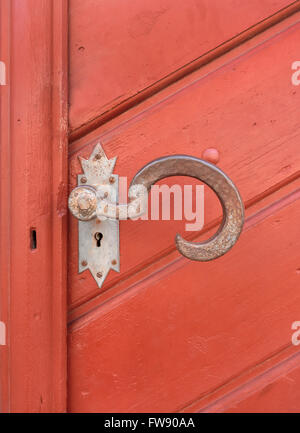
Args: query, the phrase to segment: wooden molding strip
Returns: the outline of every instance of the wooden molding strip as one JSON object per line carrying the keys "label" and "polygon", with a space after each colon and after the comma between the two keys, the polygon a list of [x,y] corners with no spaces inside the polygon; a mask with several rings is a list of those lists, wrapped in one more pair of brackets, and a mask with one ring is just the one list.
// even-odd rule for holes
{"label": "wooden molding strip", "polygon": [[0,320],[5,333],[5,344],[0,344],[0,413],[9,412],[10,408],[9,358],[9,327],[8,325],[10,317],[9,307],[10,291],[10,234],[11,227],[10,216],[11,202],[10,179],[10,167],[11,163],[10,142],[10,86],[6,84],[10,81],[10,55],[9,51],[10,45],[11,9],[9,0],[3,0],[0,4],[0,59],[5,68],[5,79],[6,85],[0,85],[0,170],[1,174],[0,191],[0,297]]}
{"label": "wooden molding strip", "polygon": [[1,5],[1,55],[7,63],[7,86],[1,86],[1,222],[0,227],[1,281],[1,319],[6,325],[6,346],[0,346],[1,366],[1,379],[0,396],[1,412],[64,412],[66,408],[66,289],[67,278],[66,269],[67,220],[66,215],[67,181],[67,39],[67,0],[58,1],[54,0],[2,0]]}

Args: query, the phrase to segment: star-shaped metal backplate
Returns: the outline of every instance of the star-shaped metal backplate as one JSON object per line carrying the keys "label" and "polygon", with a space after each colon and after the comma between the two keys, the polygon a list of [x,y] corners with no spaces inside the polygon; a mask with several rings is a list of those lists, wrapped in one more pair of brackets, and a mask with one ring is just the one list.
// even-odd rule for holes
{"label": "star-shaped metal backplate", "polygon": [[[119,243],[119,220],[100,220],[96,218],[89,221],[79,221],[78,225],[79,229],[79,273],[89,269],[95,280],[99,288],[102,286],[110,269],[119,272],[120,268]],[[108,199],[118,201],[118,176],[112,173],[116,162],[116,158],[108,159],[99,141],[95,147],[88,160],[80,157],[83,174],[78,175],[78,186],[89,185],[97,189],[109,185],[109,189],[112,193]]]}

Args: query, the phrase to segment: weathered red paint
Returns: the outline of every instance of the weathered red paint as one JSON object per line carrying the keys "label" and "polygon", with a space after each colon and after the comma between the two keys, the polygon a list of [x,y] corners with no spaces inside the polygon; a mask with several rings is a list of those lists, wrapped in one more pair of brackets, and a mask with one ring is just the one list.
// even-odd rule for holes
{"label": "weathered red paint", "polygon": [[[165,155],[182,153],[201,157],[204,150],[212,145],[216,146],[220,155],[218,166],[227,173],[238,187],[244,201],[247,205],[265,194],[269,189],[281,184],[286,178],[298,175],[300,159],[298,136],[290,133],[298,126],[299,104],[295,87],[291,85],[290,74],[292,60],[299,55],[299,14],[292,16],[288,23],[284,22],[258,38],[248,42],[247,46],[241,46],[237,52],[228,53],[219,65],[212,64],[194,73],[192,79],[183,80],[138,108],[133,112],[124,113],[123,117],[101,127],[89,135],[72,144],[70,159],[70,184],[76,186],[76,175],[81,171],[78,156],[88,157],[96,143],[100,138],[108,157],[118,155],[115,172],[122,176],[128,176],[128,184],[139,169],[151,160]],[[111,273],[103,286],[106,289],[174,249],[174,234],[184,232],[184,222],[180,221],[135,221],[121,222],[121,274]],[[70,217],[69,296],[71,306],[75,307],[99,293],[90,274],[77,274],[77,221]],[[222,212],[215,195],[205,188],[205,225],[215,224]],[[169,184],[188,182],[184,178],[168,179]],[[186,232],[184,236],[190,240],[196,233]],[[270,65],[270,60],[279,56],[281,60]],[[194,182],[189,178],[188,183]]]}
{"label": "weathered red paint", "polygon": [[70,117],[71,139],[77,138],[91,130],[154,93],[216,58],[299,9],[299,2],[288,0],[260,0],[242,1],[237,4],[236,0],[200,0],[184,2],[180,0],[131,0],[129,4],[121,0],[100,1],[96,0],[70,0]]}
{"label": "weathered red paint", "polygon": [[[58,412],[66,410],[66,239],[66,211],[62,212],[65,195],[60,192],[66,190],[67,182],[67,7],[66,1],[46,0],[2,0],[1,5],[1,57],[7,64],[7,86],[1,86],[1,249],[1,320],[5,320],[7,331],[7,346],[0,346],[1,366],[1,412]],[[36,231],[37,249],[30,250],[30,234],[33,227]]]}
{"label": "weathered red paint", "polygon": [[[71,70],[71,125],[82,137],[70,145],[70,185],[74,185],[79,171],[78,156],[87,157],[99,138],[108,156],[119,155],[115,172],[130,179],[138,169],[152,159],[165,155],[185,153],[200,157],[210,148],[216,148],[218,165],[236,182],[247,207],[246,227],[237,245],[221,259],[205,264],[194,263],[179,257],[173,245],[174,234],[184,228],[179,221],[121,222],[121,273],[110,275],[100,291],[88,273],[77,275],[77,222],[70,217],[69,292],[70,319],[69,338],[69,411],[204,411],[299,411],[298,393],[299,377],[297,367],[299,349],[291,343],[291,325],[299,316],[299,277],[297,252],[299,248],[299,183],[300,167],[298,135],[299,112],[298,89],[291,85],[291,64],[299,55],[299,12],[286,19],[278,12],[280,22],[263,33],[254,25],[259,34],[221,57],[216,47],[214,61],[148,98],[141,104],[95,129],[106,118],[105,109],[115,115],[119,107],[128,108],[138,90],[144,91],[145,70],[149,67],[153,74],[147,85],[152,86],[159,77],[164,77],[176,54],[175,45],[168,40],[168,54],[162,63],[157,62],[156,51],[146,68],[139,68],[137,63],[116,67],[121,58],[113,49],[114,39],[92,27],[79,25],[77,13],[84,5],[73,0],[71,4],[71,41],[78,36],[85,49],[82,54],[72,45],[71,56],[79,68]],[[208,238],[216,229],[221,211],[213,194],[206,193],[206,227],[199,239]],[[156,22],[156,30],[137,41],[146,47],[141,56],[155,48],[151,38],[164,39],[162,30]],[[103,68],[110,68],[109,83],[90,79]],[[240,17],[238,24],[243,23],[251,3],[244,3],[236,12]],[[200,59],[204,51],[186,38],[185,42]],[[207,43],[212,43],[220,28],[211,27]],[[119,39],[127,43],[127,56],[135,46],[128,36]],[[107,46],[112,54],[108,62],[100,61]],[[97,20],[97,7],[93,16],[86,15],[85,20]],[[129,79],[122,80],[122,88],[118,74],[124,73]],[[167,183],[184,183],[183,179],[175,178]],[[260,3],[263,10],[272,4],[264,1]],[[183,13],[182,26],[188,24]],[[219,14],[211,14],[212,23]],[[185,68],[183,56],[179,67]],[[134,74],[126,74],[132,66]],[[267,392],[272,386],[276,392]]]}
{"label": "weathered red paint", "polygon": [[[121,1],[71,0],[67,11],[67,0],[2,0],[0,6],[0,60],[7,62],[8,86],[1,86],[0,209],[0,319],[7,325],[7,346],[0,346],[0,410],[4,412],[64,412],[67,394],[69,412],[109,411],[299,412],[299,346],[292,346],[292,322],[299,320],[299,214],[300,210],[299,89],[291,83],[291,64],[299,58],[300,1],[282,0],[264,0],[249,2],[199,0],[193,4],[167,0],[120,2]],[[246,224],[240,240],[227,255],[210,263],[191,262],[179,256],[173,245],[174,233],[183,231],[183,224],[177,221],[121,222],[121,274],[111,274],[102,289],[97,289],[89,273],[77,274],[77,222],[69,215],[69,229],[66,223],[66,197],[80,170],[78,156],[87,157],[99,137],[108,157],[118,155],[116,172],[131,179],[138,169],[154,158],[179,153],[211,157],[236,183],[246,205]],[[214,233],[220,220],[221,209],[213,193],[206,191],[206,223],[202,234],[185,236],[189,239],[202,240]],[[66,302],[67,268],[69,297],[68,391],[66,365]],[[67,90],[70,86],[70,110],[69,161],[67,155]],[[34,229],[37,235],[37,249],[30,250],[30,232]],[[70,35],[69,70],[67,63],[67,41]],[[183,178],[174,178],[167,183],[183,183]]]}

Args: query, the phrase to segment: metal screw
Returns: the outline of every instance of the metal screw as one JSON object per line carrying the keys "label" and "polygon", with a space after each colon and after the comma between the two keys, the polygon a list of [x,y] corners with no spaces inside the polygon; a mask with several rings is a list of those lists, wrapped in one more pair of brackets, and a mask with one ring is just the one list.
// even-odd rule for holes
{"label": "metal screw", "polygon": [[87,178],[86,177],[82,177],[81,179],[81,183],[86,183],[87,182]]}
{"label": "metal screw", "polygon": [[115,178],[112,176],[109,177],[109,182],[112,183],[116,182],[115,181]]}
{"label": "metal screw", "polygon": [[97,272],[96,276],[99,278],[102,278],[102,273],[101,272]]}
{"label": "metal screw", "polygon": [[116,265],[117,263],[117,261],[115,260],[113,260],[111,261],[112,265]]}
{"label": "metal screw", "polygon": [[81,263],[81,265],[85,267],[86,265],[87,267],[87,261],[85,260],[84,259]]}

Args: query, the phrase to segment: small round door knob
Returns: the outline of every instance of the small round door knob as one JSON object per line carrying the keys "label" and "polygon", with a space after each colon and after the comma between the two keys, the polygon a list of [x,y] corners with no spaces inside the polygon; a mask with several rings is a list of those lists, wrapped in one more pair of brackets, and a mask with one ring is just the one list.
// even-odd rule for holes
{"label": "small round door knob", "polygon": [[69,208],[73,215],[79,220],[86,221],[96,217],[97,199],[96,195],[96,191],[93,187],[89,186],[80,186],[73,189],[70,195],[68,200]]}

